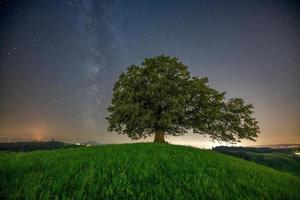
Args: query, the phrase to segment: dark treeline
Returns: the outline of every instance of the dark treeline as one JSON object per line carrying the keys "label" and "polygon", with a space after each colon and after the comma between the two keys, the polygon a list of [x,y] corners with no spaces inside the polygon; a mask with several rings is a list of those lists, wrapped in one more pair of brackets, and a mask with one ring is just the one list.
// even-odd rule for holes
{"label": "dark treeline", "polygon": [[2,151],[6,151],[23,152],[37,150],[49,150],[54,149],[71,147],[75,147],[76,145],[69,144],[58,141],[42,141],[44,142],[38,141],[33,141],[31,142],[23,142],[5,143],[0,143],[0,150]]}
{"label": "dark treeline", "polygon": [[227,153],[227,152],[230,153],[248,152],[261,153],[270,153],[274,152],[285,153],[291,154],[294,152],[294,148],[279,148],[275,149],[267,147],[259,147],[261,148],[253,147],[235,147],[221,146],[218,146],[213,148],[214,152],[215,151]]}

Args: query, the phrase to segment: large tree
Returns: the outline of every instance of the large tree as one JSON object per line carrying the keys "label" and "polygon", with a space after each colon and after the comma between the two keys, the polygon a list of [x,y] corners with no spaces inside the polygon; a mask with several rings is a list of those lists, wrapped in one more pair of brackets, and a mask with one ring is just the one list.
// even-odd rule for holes
{"label": "large tree", "polygon": [[255,140],[259,131],[258,122],[252,116],[254,107],[250,104],[245,104],[241,98],[225,99],[225,92],[220,92],[210,87],[206,77],[200,78],[191,76],[186,66],[176,58],[161,55],[153,58],[146,58],[141,66],[133,65],[129,66],[126,73],[122,73],[114,86],[112,100],[111,104],[108,108],[109,115],[107,118],[109,126],[108,130],[127,135],[134,140],[146,137],[155,134],[154,142],[165,142],[164,136],[169,135],[178,136],[187,133],[189,130],[195,133],[207,135],[214,140],[230,142],[236,142],[244,139]]}

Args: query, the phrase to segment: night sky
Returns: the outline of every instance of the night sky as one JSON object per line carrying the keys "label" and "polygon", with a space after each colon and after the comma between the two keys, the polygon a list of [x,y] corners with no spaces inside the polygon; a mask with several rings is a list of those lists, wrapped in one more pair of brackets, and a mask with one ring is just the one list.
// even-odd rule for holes
{"label": "night sky", "polygon": [[[283,143],[300,143],[300,6],[299,1],[262,0],[244,1],[207,0],[195,1],[111,1],[75,0],[27,1],[1,0],[0,8],[0,138],[12,138],[46,140],[52,138],[69,142],[77,142],[96,141],[102,143],[119,143],[132,141],[126,137],[108,132],[105,118],[107,114],[106,109],[111,99],[113,85],[120,73],[125,71],[129,64],[140,64],[144,58],[164,54],[177,57],[187,65],[192,75],[208,76],[211,86],[221,91],[227,91],[227,97],[243,97],[247,103],[253,103],[255,107],[255,116],[259,122],[261,129],[257,142],[243,142],[244,145]],[[182,137],[167,137],[168,142],[207,147],[217,144],[209,143],[209,139],[193,134]]]}

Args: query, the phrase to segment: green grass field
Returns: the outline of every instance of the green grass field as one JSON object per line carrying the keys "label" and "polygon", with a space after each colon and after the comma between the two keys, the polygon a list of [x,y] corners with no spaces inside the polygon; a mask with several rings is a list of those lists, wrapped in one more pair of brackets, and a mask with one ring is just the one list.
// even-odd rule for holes
{"label": "green grass field", "polygon": [[284,153],[273,152],[271,153],[259,153],[249,152],[248,154],[250,157],[249,161],[250,160],[258,163],[261,164],[272,167],[279,170],[295,174],[296,175],[300,176],[300,162],[297,160],[291,155]]}
{"label": "green grass field", "polygon": [[0,153],[0,199],[300,199],[300,178],[296,176],[254,163],[207,150],[201,150],[189,147],[164,144],[152,144],[135,144],[111,145],[96,147],[85,147],[73,149],[64,149],[48,151],[37,151],[26,153]]}
{"label": "green grass field", "polygon": [[295,175],[300,176],[300,161],[298,156],[298,158],[294,155],[293,151],[280,152],[276,152],[276,151],[281,149],[274,149],[270,152],[258,152],[260,151],[264,151],[256,148],[252,149],[250,148],[246,149],[248,148],[241,149],[241,147],[236,148],[232,149],[234,147],[228,147],[226,150],[226,147],[223,147],[215,150],[217,152],[223,153],[229,155],[239,158],[240,158],[270,167],[271,167],[278,170],[291,173]]}

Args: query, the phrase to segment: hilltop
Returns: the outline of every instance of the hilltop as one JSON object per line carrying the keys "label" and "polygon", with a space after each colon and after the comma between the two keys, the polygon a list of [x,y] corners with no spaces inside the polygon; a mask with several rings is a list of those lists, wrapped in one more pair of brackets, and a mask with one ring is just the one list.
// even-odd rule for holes
{"label": "hilltop", "polygon": [[0,199],[108,199],[300,199],[300,178],[296,176],[254,163],[237,158],[211,151],[175,145],[145,143],[147,144],[129,144],[61,149],[49,151],[37,151],[25,153],[11,153],[0,152]]}

